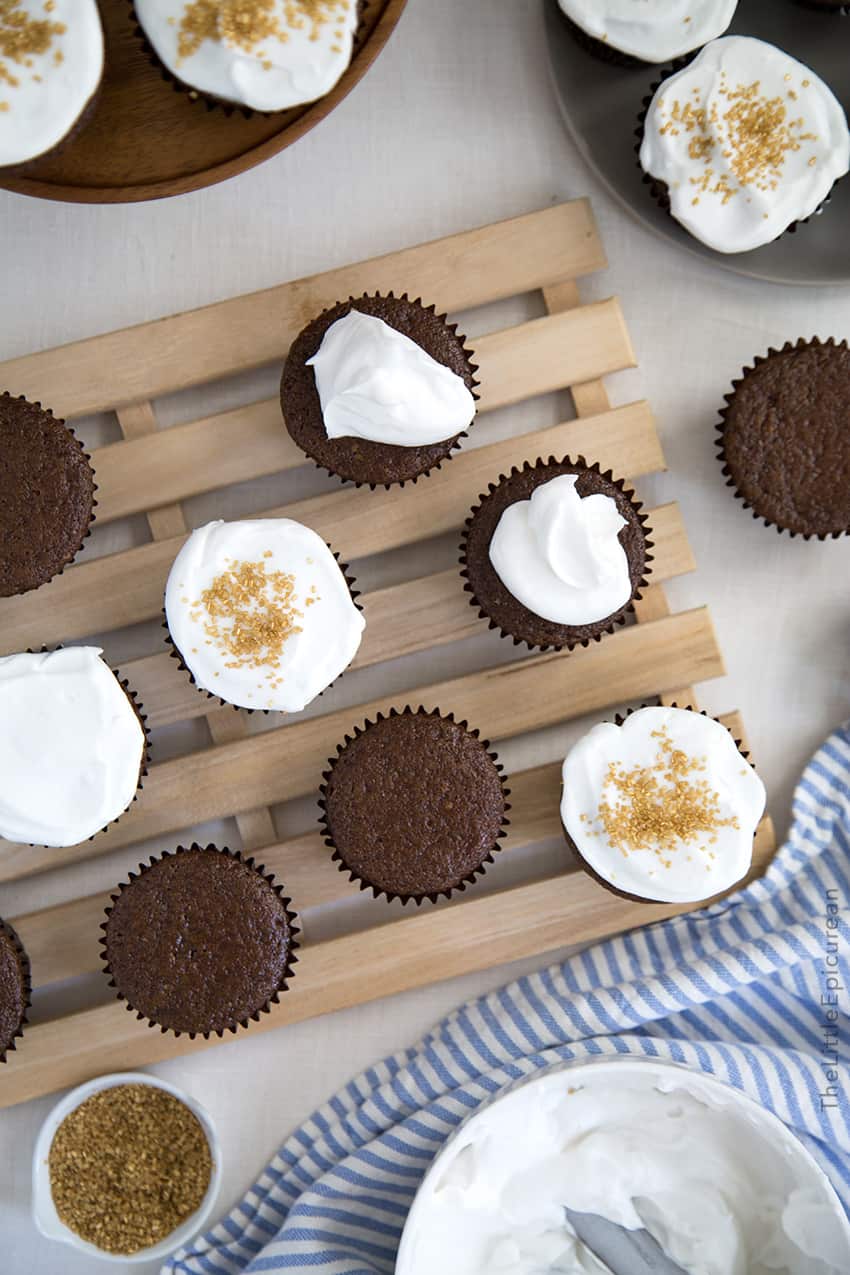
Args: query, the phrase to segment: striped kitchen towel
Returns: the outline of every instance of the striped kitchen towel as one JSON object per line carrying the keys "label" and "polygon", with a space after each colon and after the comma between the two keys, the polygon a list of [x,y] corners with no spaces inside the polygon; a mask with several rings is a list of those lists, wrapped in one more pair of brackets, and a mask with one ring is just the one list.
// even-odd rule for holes
{"label": "striped kitchen towel", "polygon": [[850,997],[850,723],[831,737],[810,762],[796,791],[791,834],[765,877],[721,903],[605,942],[455,1011],[417,1045],[380,1062],[353,1081],[291,1135],[240,1205],[227,1218],[163,1266],[163,1272],[236,1273],[312,1268],[339,1275],[391,1273],[403,1224],[419,1182],[437,1150],[457,1124],[509,1082],[567,1060],[614,1054],[636,1054],[687,1064],[718,1076],[773,1111],[798,1135],[829,1176],[850,1212]]}

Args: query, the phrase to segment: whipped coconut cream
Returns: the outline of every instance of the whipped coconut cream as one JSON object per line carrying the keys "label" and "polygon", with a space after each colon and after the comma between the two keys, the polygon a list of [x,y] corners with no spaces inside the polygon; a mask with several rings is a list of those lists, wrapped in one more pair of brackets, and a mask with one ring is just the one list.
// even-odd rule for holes
{"label": "whipped coconut cream", "polygon": [[518,601],[535,614],[554,623],[575,626],[593,623],[612,615],[628,603],[633,592],[627,555],[618,534],[627,524],[612,498],[600,492],[581,497],[576,489],[578,474],[559,475],[536,488],[528,500],[514,502],[503,511],[491,539],[488,558],[503,584]]}
{"label": "whipped coconut cream", "polygon": [[[104,40],[96,0],[55,0],[48,13],[44,0],[16,0],[10,12],[0,19],[0,167],[22,164],[54,148],[69,134],[98,89],[104,64]],[[22,45],[15,58],[4,52],[2,34],[12,28]]]}
{"label": "whipped coconut cream", "polygon": [[718,1081],[683,1068],[637,1060],[615,1060],[554,1070],[514,1088],[469,1119],[439,1154],[415,1199],[402,1239],[395,1275],[538,1275],[542,1272],[576,1275],[609,1271],[571,1232],[563,1208],[596,1214],[630,1230],[646,1228],[688,1275],[840,1275],[850,1269],[850,1231],[832,1187],[812,1158],[776,1117]]}
{"label": "whipped coconut cream", "polygon": [[333,88],[351,61],[354,35],[358,22],[358,0],[270,0],[266,3],[246,6],[243,0],[217,0],[214,6],[218,12],[214,38],[203,32],[210,0],[135,0],[135,10],[142,29],[165,66],[180,80],[203,93],[259,111],[278,111],[319,99]]}
{"label": "whipped coconut cream", "polygon": [[668,61],[699,47],[723,34],[730,25],[737,6],[737,0],[559,0],[560,7],[571,20],[589,35],[626,54],[648,62]]}
{"label": "whipped coconut cream", "polygon": [[96,647],[70,647],[47,653],[22,653],[0,658],[0,835],[12,841],[57,847],[75,845],[95,835],[128,808],[137,790],[145,748],[144,731],[132,703]]}
{"label": "whipped coconut cream", "polygon": [[589,866],[608,883],[627,894],[664,902],[695,902],[732,888],[750,869],[754,833],[765,808],[765,788],[723,725],[698,713],[676,708],[646,707],[628,716],[621,726],[608,722],[598,724],[574,746],[564,761],[561,815],[566,831]]}
{"label": "whipped coconut cream", "polygon": [[639,159],[644,170],[668,186],[671,214],[695,237],[721,253],[747,252],[777,238],[792,222],[806,218],[821,205],[837,179],[850,168],[850,136],[844,110],[830,89],[814,72],[779,49],[755,38],[725,37],[706,46],[691,64],[666,80],[655,93],[646,118]]}
{"label": "whipped coconut cream", "polygon": [[429,355],[421,346],[382,320],[354,309],[328,327],[316,354],[306,362],[313,369],[328,438],[356,437],[380,443],[409,447],[424,446],[452,438],[467,428],[475,415],[475,400],[464,379]]}
{"label": "whipped coconut cream", "polygon": [[358,650],[365,623],[332,552],[313,530],[290,519],[260,519],[231,522],[214,521],[193,532],[177,555],[168,578],[165,597],[166,617],[171,637],[199,687],[237,706],[293,712],[302,710],[343,672]]}

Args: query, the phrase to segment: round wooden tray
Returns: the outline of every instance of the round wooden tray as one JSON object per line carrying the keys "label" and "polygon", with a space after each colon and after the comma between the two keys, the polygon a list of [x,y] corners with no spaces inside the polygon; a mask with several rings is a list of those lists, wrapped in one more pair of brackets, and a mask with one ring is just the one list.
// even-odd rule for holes
{"label": "round wooden tray", "polygon": [[127,0],[100,0],[108,50],[107,71],[94,116],[78,136],[58,154],[32,164],[26,174],[0,180],[1,188],[36,197],[80,203],[111,203],[150,200],[193,191],[246,171],[289,146],[327,115],[360,80],[385,45],[403,11],[407,0],[370,0],[363,15],[363,29],[353,61],[333,90],[319,101],[269,116],[210,108],[170,83],[150,60],[136,32]]}

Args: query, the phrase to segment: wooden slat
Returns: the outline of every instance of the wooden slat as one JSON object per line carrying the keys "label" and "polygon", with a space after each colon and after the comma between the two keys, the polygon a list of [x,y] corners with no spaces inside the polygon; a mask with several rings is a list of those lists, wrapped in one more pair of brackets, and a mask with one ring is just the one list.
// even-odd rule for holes
{"label": "wooden slat", "polygon": [[[275,398],[159,432],[151,437],[115,443],[93,452],[92,460],[99,486],[97,520],[102,525],[122,516],[146,511],[230,484],[305,465],[306,458],[289,437],[282,420],[279,400]],[[566,387],[576,380],[633,366],[634,356],[618,301],[613,299],[585,306],[572,313],[542,318],[479,338],[473,345],[480,384],[479,412],[485,412]]]}
{"label": "wooden slat", "polygon": [[[457,568],[365,594],[360,598],[367,624],[361,645],[351,668],[362,668],[467,638],[484,631],[481,620],[461,587]],[[175,660],[165,651],[124,664],[120,670],[137,693],[152,726],[166,725],[208,714],[210,701],[195,688]],[[694,570],[695,564],[677,505],[667,505],[648,511],[654,547],[653,578],[665,579]]]}
{"label": "wooden slat", "polygon": [[517,735],[617,704],[653,695],[689,680],[705,680],[723,674],[724,666],[708,611],[704,607],[651,624],[630,626],[583,650],[537,656],[431,686],[377,699],[366,704],[285,726],[234,743],[181,757],[152,767],[139,800],[106,832],[79,846],[47,849],[0,842],[0,880],[14,879],[203,822],[315,792],[328,757],[354,723],[408,703],[455,712],[494,740]]}
{"label": "wooden slat", "polygon": [[[31,959],[34,984],[39,986],[91,972],[101,968],[99,937],[108,896],[96,894],[11,919]],[[320,831],[309,831],[280,843],[259,848],[256,857],[284,884],[302,916],[315,908],[355,897],[354,888],[332,860]],[[561,763],[550,764],[510,774],[512,813],[508,834],[502,844],[501,854],[548,839],[562,836],[559,809],[561,786]],[[754,847],[754,874],[762,871],[775,845],[770,817],[764,817],[757,832]],[[731,713],[722,719],[736,737],[740,738],[740,715]],[[567,861],[564,872],[579,866]]]}
{"label": "wooden slat", "polygon": [[[417,483],[380,491],[335,486],[324,494],[254,516],[291,516],[314,528],[348,561],[459,528],[479,495],[498,475],[522,458],[579,452],[632,478],[664,468],[663,454],[649,407],[641,402],[458,454],[444,469]],[[3,600],[0,648],[4,653],[108,631],[155,617],[160,613],[166,576],[183,540],[179,536],[73,566],[35,592]]]}
{"label": "wooden slat", "polygon": [[[496,954],[514,960],[531,957],[570,944],[583,943],[690,910],[694,908],[623,901],[581,872],[569,872],[489,895],[472,896],[455,906],[437,908],[333,940],[303,947],[292,986],[275,1007],[248,1028],[256,1033],[489,967]],[[219,1042],[179,1037],[148,1028],[116,1000],[95,1008],[29,1027],[16,1052],[9,1055],[0,1086],[0,1106],[8,1106],[84,1081],[103,1072],[133,1068],[204,1049]],[[759,850],[759,868],[763,870],[771,855]]]}
{"label": "wooden slat", "polygon": [[185,313],[0,364],[0,386],[41,401],[68,418],[144,400],[279,360],[295,334],[325,306],[365,291],[408,291],[449,311],[458,311],[537,289],[549,280],[573,278],[605,267],[606,261],[588,200],[582,199]]}

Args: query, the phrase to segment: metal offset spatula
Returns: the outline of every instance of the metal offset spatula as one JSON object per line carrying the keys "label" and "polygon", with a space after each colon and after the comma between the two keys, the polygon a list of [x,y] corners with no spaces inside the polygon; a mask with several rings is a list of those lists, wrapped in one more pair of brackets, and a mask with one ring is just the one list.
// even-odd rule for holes
{"label": "metal offset spatula", "polygon": [[665,1254],[656,1240],[645,1230],[628,1230],[595,1214],[577,1212],[565,1207],[565,1215],[580,1240],[591,1252],[608,1266],[613,1275],[688,1275],[683,1269]]}

